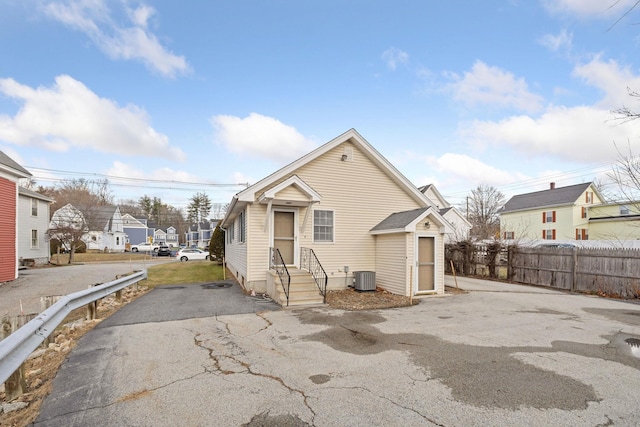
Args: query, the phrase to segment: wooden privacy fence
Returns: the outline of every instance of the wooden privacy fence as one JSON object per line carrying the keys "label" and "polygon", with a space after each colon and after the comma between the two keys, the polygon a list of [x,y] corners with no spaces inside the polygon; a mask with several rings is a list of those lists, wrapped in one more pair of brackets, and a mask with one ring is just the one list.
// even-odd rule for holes
{"label": "wooden privacy fence", "polygon": [[[544,286],[565,290],[589,293],[598,293],[625,298],[640,298],[640,250],[619,248],[539,247],[522,247],[512,246],[507,249],[486,251],[486,245],[456,245],[447,248],[445,255],[445,268],[451,273],[450,264],[454,265],[458,274],[496,278],[503,278],[516,283]],[[504,277],[500,276],[500,271],[504,271]]]}

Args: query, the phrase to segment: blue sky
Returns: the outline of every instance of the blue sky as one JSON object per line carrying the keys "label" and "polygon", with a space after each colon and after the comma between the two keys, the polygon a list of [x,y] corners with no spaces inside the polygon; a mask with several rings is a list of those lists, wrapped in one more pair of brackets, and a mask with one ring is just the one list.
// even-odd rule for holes
{"label": "blue sky", "polygon": [[547,188],[551,180],[561,186],[606,178],[618,155],[616,146],[640,152],[640,122],[615,121],[612,110],[625,106],[640,109],[639,103],[628,95],[628,88],[640,91],[638,9],[624,16],[637,0],[333,1],[248,1],[4,0],[0,5],[0,149],[32,172],[38,184],[51,185],[64,178],[110,179],[116,201],[148,195],[182,208],[196,192],[206,192],[214,203],[226,203],[247,182],[252,183],[353,127],[417,186],[433,183],[451,203],[459,203],[477,184],[493,185],[508,196]]}

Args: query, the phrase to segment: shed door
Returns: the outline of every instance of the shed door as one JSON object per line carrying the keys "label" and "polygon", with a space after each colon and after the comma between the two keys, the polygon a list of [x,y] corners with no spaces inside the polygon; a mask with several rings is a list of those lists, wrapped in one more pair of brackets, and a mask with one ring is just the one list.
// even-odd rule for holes
{"label": "shed door", "polygon": [[279,250],[286,265],[290,265],[294,264],[295,244],[295,234],[294,236],[295,227],[294,223],[295,217],[294,212],[274,211],[274,218],[273,243],[274,248]]}
{"label": "shed door", "polygon": [[435,290],[435,239],[432,237],[418,237],[418,284],[417,288],[418,292],[426,292]]}

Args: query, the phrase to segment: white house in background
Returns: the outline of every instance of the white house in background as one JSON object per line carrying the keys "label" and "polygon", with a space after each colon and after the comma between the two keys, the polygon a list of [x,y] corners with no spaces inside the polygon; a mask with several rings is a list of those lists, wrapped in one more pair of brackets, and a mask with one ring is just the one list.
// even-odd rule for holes
{"label": "white house in background", "polygon": [[31,259],[36,264],[47,264],[50,259],[50,247],[46,233],[49,227],[50,211],[50,205],[54,200],[43,195],[19,186],[18,191],[18,215],[20,220],[18,226],[18,257],[21,264],[29,264]]}
{"label": "white house in background", "polygon": [[87,231],[83,234],[82,240],[86,245],[88,250],[95,250],[111,252],[124,252],[126,240],[122,218],[120,212],[119,207],[110,205],[109,206],[95,207],[97,206],[82,209],[75,207],[71,204],[67,204],[53,213],[50,225],[50,229],[55,229],[61,226],[72,226],[78,229],[81,227]]}
{"label": "white house in background", "polygon": [[452,242],[467,240],[472,227],[472,225],[460,211],[449,203],[447,201],[441,194],[433,184],[429,184],[418,188],[419,190],[428,197],[439,210],[440,215],[442,216],[451,224],[452,232],[446,235],[446,243],[454,243]]}
{"label": "white house in background", "polygon": [[89,228],[89,232],[82,237],[87,246],[87,250],[97,250],[109,252],[125,252],[126,236],[121,214],[118,206],[108,205],[110,206],[93,207],[83,212]]}
{"label": "white house in background", "polygon": [[202,221],[196,224],[191,224],[185,233],[185,239],[187,247],[193,247],[204,248],[209,245],[213,232],[219,221],[214,219]]}
{"label": "white house in background", "polygon": [[226,238],[225,253],[227,267],[245,289],[268,293],[277,302],[290,305],[321,302],[325,276],[328,289],[343,289],[352,284],[370,288],[381,287],[394,294],[410,295],[444,294],[444,239],[451,226],[440,214],[438,208],[355,130],[352,129],[235,195],[221,223]]}

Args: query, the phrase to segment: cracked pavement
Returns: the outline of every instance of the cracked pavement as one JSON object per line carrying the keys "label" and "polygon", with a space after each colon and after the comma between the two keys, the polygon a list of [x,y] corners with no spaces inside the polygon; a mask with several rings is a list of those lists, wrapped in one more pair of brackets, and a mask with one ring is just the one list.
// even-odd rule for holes
{"label": "cracked pavement", "polygon": [[237,287],[213,290],[197,285],[155,290],[127,306],[83,337],[62,367],[35,425],[58,426],[113,425],[136,426],[180,425],[189,426],[501,426],[505,425],[628,426],[640,424],[636,392],[640,387],[640,356],[636,350],[640,337],[640,305],[536,288],[458,278],[458,284],[469,294],[423,299],[419,305],[400,309],[348,312],[323,307],[284,309],[245,297]]}

